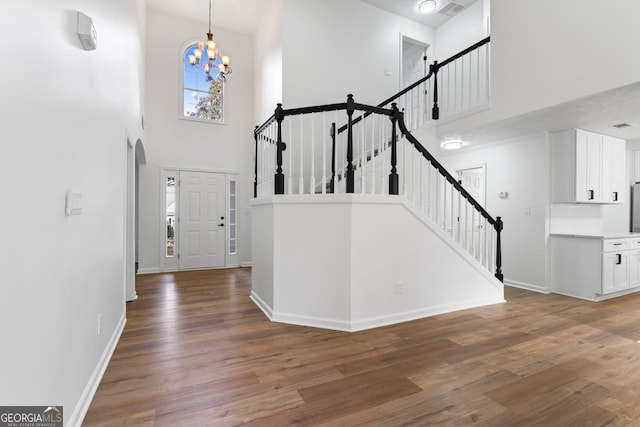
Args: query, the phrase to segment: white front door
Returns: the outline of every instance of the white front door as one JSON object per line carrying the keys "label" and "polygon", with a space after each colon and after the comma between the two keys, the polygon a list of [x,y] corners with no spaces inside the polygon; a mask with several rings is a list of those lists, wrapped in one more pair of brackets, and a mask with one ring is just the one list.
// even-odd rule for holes
{"label": "white front door", "polygon": [[201,269],[221,267],[225,266],[226,210],[225,206],[226,194],[226,178],[224,174],[205,172],[180,171],[179,176],[180,189],[179,216],[179,269]]}

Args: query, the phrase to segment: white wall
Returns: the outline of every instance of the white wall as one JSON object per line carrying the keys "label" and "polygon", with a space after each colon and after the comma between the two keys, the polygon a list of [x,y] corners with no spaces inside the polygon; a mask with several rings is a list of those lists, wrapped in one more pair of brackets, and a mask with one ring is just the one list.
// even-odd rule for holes
{"label": "white wall", "polygon": [[526,0],[491,0],[491,109],[460,121],[442,126],[438,133],[443,134],[470,129],[481,125],[531,112],[637,82],[640,74],[640,56],[632,53],[640,51],[640,39],[637,35],[637,18],[640,14],[640,2],[633,0],[619,0],[613,7],[594,1],[570,0],[542,0],[533,2]]}
{"label": "white wall", "polygon": [[252,299],[275,321],[342,330],[355,331],[481,305],[503,302],[503,286],[493,275],[462,250],[404,197],[353,194],[318,196],[281,196],[257,199],[254,203],[254,221],[263,231],[255,234],[256,260],[252,273]]}
{"label": "white wall", "polygon": [[[139,25],[144,20],[144,2],[125,0],[102,1],[90,0],[29,1],[5,0],[0,5],[2,68],[0,114],[3,118],[0,133],[3,148],[0,163],[4,176],[0,188],[4,200],[0,209],[3,243],[0,247],[2,274],[0,290],[0,336],[3,340],[0,355],[0,402],[4,405],[63,405],[66,425],[80,423],[108,356],[123,324],[125,311],[124,266],[125,226],[124,221],[127,135],[133,144],[139,138],[145,141],[141,125],[143,77],[143,42]],[[98,35],[98,50],[83,51],[76,33],[76,9],[93,18]],[[65,217],[65,193],[69,190],[82,194],[82,216]],[[98,317],[102,315],[102,329],[98,334]]]}
{"label": "white wall", "polygon": [[[486,163],[486,209],[494,217],[499,216],[503,217],[504,229],[502,236],[503,271],[505,278],[505,282],[540,290],[547,290],[546,267],[546,255],[548,235],[547,227],[549,196],[549,144],[547,135],[532,135],[480,147],[473,150],[462,150],[454,154],[441,156],[442,163],[450,172]],[[508,198],[502,199],[497,196],[502,191],[508,192]],[[531,215],[524,215],[524,206],[530,206]]]}
{"label": "white wall", "polygon": [[450,57],[481,40],[487,36],[485,28],[485,9],[483,0],[478,0],[451,19],[444,23],[436,29],[435,59],[442,61]]}
{"label": "white wall", "polygon": [[282,0],[283,82],[283,98],[285,108],[289,108],[328,103],[343,102],[349,92],[354,95],[356,102],[376,104],[399,91],[400,73],[400,34],[433,46],[435,36],[434,31],[427,27],[356,0]]}
{"label": "white wall", "polygon": [[282,0],[270,0],[270,4],[264,17],[255,35],[255,60],[256,76],[255,87],[256,91],[255,112],[255,124],[260,125],[273,114],[276,104],[282,102],[282,23],[281,19],[282,7]]}
{"label": "white wall", "polygon": [[251,236],[248,202],[253,195],[254,145],[253,135],[254,119],[254,41],[252,36],[214,27],[216,41],[220,50],[231,57],[233,72],[228,78],[224,91],[224,124],[205,123],[181,119],[180,100],[182,93],[181,73],[183,49],[189,42],[203,39],[207,29],[206,25],[167,15],[154,10],[148,10],[147,39],[146,109],[145,122],[147,137],[147,165],[140,167],[140,230],[139,271],[144,272],[158,271],[162,267],[161,256],[163,242],[161,232],[162,218],[160,172],[160,167],[187,168],[211,171],[236,172],[240,174],[238,205],[239,258],[241,265],[251,260],[250,240]]}

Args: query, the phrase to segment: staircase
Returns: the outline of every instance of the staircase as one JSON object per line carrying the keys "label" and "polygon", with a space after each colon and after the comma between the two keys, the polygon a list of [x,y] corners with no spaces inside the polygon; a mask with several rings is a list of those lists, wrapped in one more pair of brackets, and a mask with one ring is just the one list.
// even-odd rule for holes
{"label": "staircase", "polygon": [[[425,239],[438,239],[464,263],[468,264],[499,291],[499,297],[484,299],[480,295],[472,302],[454,302],[456,291],[440,307],[406,305],[403,315],[395,316],[381,308],[381,312],[367,312],[364,318],[353,319],[360,303],[352,280],[357,267],[352,264],[347,277],[330,279],[346,282],[335,290],[336,295],[319,295],[314,299],[351,298],[351,308],[335,316],[310,306],[308,311],[290,315],[299,307],[294,303],[286,310],[278,310],[278,298],[284,292],[298,294],[299,288],[276,289],[283,278],[276,278],[277,260],[271,258],[254,263],[254,300],[271,319],[346,330],[355,330],[429,314],[502,300],[501,232],[503,225],[500,217],[493,218],[425,148],[412,133],[438,119],[460,116],[487,105],[489,98],[489,37],[442,62],[432,64],[428,75],[376,106],[358,104],[350,94],[343,103],[288,109],[278,104],[273,116],[255,130],[256,153],[254,191],[256,211],[261,217],[254,221],[254,255],[278,252],[278,212],[288,215],[280,204],[313,204],[320,210],[332,206],[344,216],[354,219],[359,215],[356,205],[382,204],[406,223],[417,219],[422,225],[410,229],[417,235],[426,227]],[[307,229],[325,226],[327,216],[334,217],[331,209],[313,222],[306,222],[307,217],[315,216],[314,211],[291,210],[305,226],[296,232],[303,235]],[[364,234],[360,236],[356,222],[338,220],[334,222],[348,230],[344,245],[357,247],[356,239],[377,240]],[[354,256],[352,252],[341,257],[322,260],[324,251],[312,257],[318,266],[309,266],[311,273]],[[286,262],[307,263],[306,258],[291,256]],[[400,280],[396,285],[396,295],[403,295],[404,282]],[[424,298],[434,301],[439,295],[437,290]],[[314,290],[308,290],[297,296],[298,302]],[[436,247],[424,247],[419,250],[427,253]],[[398,244],[394,253],[403,252],[403,246]],[[402,258],[413,258],[413,253],[407,252]],[[331,234],[333,230],[329,225],[324,234]],[[273,234],[263,231],[267,228],[273,228]],[[380,266],[372,265],[368,269],[373,271]],[[343,295],[345,287],[352,291]],[[384,217],[376,223],[386,223]],[[386,226],[393,228],[393,221]]]}

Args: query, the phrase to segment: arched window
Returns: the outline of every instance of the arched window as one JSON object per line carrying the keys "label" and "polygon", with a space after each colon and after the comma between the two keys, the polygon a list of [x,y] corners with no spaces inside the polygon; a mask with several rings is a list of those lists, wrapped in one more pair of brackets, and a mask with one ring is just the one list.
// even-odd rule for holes
{"label": "arched window", "polygon": [[222,61],[219,55],[213,61],[209,61],[206,50],[201,51],[201,57],[197,63],[194,63],[195,51],[199,48],[196,42],[185,49],[183,57],[183,117],[188,118],[206,121],[219,122],[223,122],[223,77],[221,78],[218,66]]}

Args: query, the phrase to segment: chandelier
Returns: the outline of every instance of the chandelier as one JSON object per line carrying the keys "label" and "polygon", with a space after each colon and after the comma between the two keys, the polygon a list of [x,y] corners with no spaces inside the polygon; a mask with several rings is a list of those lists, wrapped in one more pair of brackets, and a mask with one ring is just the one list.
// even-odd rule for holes
{"label": "chandelier", "polygon": [[223,55],[219,55],[219,53],[216,49],[216,44],[213,38],[213,34],[211,30],[211,0],[209,0],[209,25],[207,35],[207,42],[197,42],[197,48],[188,56],[190,65],[194,66],[202,65],[202,67],[207,76],[206,81],[213,81],[214,77],[211,76],[211,71],[217,68],[218,74],[215,79],[222,81],[226,81],[226,76],[232,72],[230,65],[229,67],[230,60],[229,56]]}

